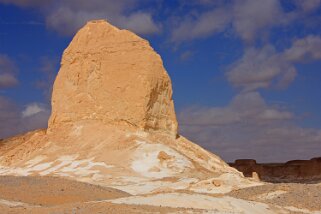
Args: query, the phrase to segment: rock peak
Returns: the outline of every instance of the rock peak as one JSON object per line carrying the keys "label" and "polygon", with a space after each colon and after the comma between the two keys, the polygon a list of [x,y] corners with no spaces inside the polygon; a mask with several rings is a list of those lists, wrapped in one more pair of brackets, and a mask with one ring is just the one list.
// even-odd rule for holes
{"label": "rock peak", "polygon": [[110,29],[119,31],[120,29],[113,25],[108,22],[107,20],[103,19],[98,19],[96,20],[91,20],[86,23],[83,27],[83,29],[90,27],[95,27],[102,28],[99,30],[106,30],[107,28],[111,28]]}
{"label": "rock peak", "polygon": [[121,126],[125,125],[142,130],[150,131],[151,130],[164,132],[177,136],[177,124],[172,97],[172,88],[171,81],[163,65],[161,58],[146,41],[130,31],[118,29],[104,20],[95,20],[87,23],[75,36],[63,55],[59,72],[53,87],[52,102],[52,114],[49,121],[49,131],[66,123],[74,123],[87,120],[98,120],[110,125]]}
{"label": "rock peak", "polygon": [[89,20],[87,23],[87,24],[92,23],[96,24],[97,23],[105,23],[110,25],[112,24],[109,24],[107,20],[103,19],[98,19],[96,20]]}

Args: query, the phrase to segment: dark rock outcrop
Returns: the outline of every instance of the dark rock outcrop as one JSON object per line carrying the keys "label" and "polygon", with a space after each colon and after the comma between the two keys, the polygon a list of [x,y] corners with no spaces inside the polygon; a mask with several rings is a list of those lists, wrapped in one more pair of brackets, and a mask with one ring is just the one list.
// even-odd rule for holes
{"label": "dark rock outcrop", "polygon": [[251,177],[253,174],[253,172],[256,172],[261,180],[265,181],[274,182],[316,182],[321,181],[321,157],[316,158],[312,158],[311,160],[292,160],[285,163],[258,163],[252,159],[241,159],[237,160],[229,165],[235,168],[241,172],[247,177]]}

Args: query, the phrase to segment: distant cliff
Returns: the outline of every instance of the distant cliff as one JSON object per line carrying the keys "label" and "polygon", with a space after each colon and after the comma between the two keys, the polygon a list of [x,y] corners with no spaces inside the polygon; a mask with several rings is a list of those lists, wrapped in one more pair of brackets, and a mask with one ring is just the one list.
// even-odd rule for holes
{"label": "distant cliff", "polygon": [[321,181],[321,157],[316,158],[312,158],[311,160],[292,160],[285,163],[258,163],[252,159],[241,159],[237,160],[233,163],[228,164],[241,172],[247,177],[251,177],[257,174],[260,179],[264,181],[275,182],[317,182]]}

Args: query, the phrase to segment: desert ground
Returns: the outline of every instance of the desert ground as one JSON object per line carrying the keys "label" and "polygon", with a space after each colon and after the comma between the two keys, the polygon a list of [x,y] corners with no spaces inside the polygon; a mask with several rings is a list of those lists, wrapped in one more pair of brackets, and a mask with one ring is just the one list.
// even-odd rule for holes
{"label": "desert ground", "polygon": [[[174,208],[170,206],[156,206],[113,203],[109,200],[130,197],[130,194],[115,189],[54,177],[43,177],[31,176],[25,177],[3,176],[0,179],[0,205],[1,213],[98,213],[222,213],[218,211],[205,209],[187,208]],[[282,207],[289,211],[288,213],[320,213],[321,207],[320,199],[321,197],[321,184],[309,184],[287,183],[271,184],[267,183],[261,186],[251,187],[233,191],[227,194],[208,194],[208,196],[217,198],[228,197],[250,201],[261,202],[272,207]],[[181,194],[193,195],[192,193],[182,191]],[[190,203],[187,199],[185,203]],[[146,197],[151,196],[147,194]]]}
{"label": "desert ground", "polygon": [[[103,187],[70,180],[52,177],[25,177],[3,176],[0,179],[0,205],[1,213],[85,213],[186,213],[189,209],[164,207],[158,206],[113,204],[107,200],[130,196],[129,194],[112,188],[107,188]],[[195,213],[201,213],[202,209],[190,209]]]}

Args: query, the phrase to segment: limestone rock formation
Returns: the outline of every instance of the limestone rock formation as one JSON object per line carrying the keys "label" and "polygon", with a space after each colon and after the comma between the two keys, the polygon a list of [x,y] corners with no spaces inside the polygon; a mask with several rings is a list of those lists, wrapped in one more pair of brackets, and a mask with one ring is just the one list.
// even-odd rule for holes
{"label": "limestone rock formation", "polygon": [[172,97],[172,93],[171,82],[168,75],[163,66],[161,58],[153,49],[148,42],[129,31],[119,29],[102,20],[90,22],[79,31],[63,54],[60,71],[54,84],[52,99],[52,114],[48,125],[50,130],[57,126],[61,126],[61,123],[72,123],[84,120],[99,120],[106,124],[112,124],[118,126],[125,125],[144,130],[153,130],[167,132],[175,136],[177,133],[177,124]]}
{"label": "limestone rock formation", "polygon": [[[160,56],[150,47],[149,43],[136,35],[126,30],[121,30],[109,24],[105,21],[90,21],[79,31],[63,54],[61,66],[53,88],[52,105],[52,113],[48,125],[48,130],[39,130],[9,139],[0,142],[0,175],[31,176],[56,176],[118,189],[133,195],[159,194],[178,191],[194,192],[195,194],[216,193],[224,194],[233,190],[262,184],[253,180],[244,178],[242,174],[227,164],[220,158],[177,134],[177,124],[172,97],[171,81],[163,66]],[[226,200],[223,211],[228,212],[242,208],[238,205],[231,205],[228,199],[221,199]],[[197,196],[198,200],[207,200],[207,198]]]}

